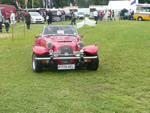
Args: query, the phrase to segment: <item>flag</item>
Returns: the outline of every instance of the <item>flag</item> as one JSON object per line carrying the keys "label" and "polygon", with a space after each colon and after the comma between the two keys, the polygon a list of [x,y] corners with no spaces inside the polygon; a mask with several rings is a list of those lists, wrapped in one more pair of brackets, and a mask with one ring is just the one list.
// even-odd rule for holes
{"label": "flag", "polygon": [[52,6],[54,5],[52,0],[48,0],[48,6],[54,7]]}
{"label": "flag", "polygon": [[16,6],[17,4],[18,9],[22,9],[20,3],[16,0],[15,0]]}
{"label": "flag", "polygon": [[25,0],[25,4],[29,3],[28,2],[28,0]]}
{"label": "flag", "polygon": [[43,7],[45,7],[45,0],[43,0]]}
{"label": "flag", "polygon": [[54,4],[52,0],[51,0],[52,1],[51,5],[53,8]]}
{"label": "flag", "polygon": [[130,5],[132,5],[136,4],[136,0],[132,1]]}
{"label": "flag", "polygon": [[72,3],[70,3],[70,7],[72,7]]}
{"label": "flag", "polygon": [[34,0],[32,0],[32,9],[34,6]]}
{"label": "flag", "polygon": [[27,6],[28,0],[25,0],[25,5],[27,10]]}

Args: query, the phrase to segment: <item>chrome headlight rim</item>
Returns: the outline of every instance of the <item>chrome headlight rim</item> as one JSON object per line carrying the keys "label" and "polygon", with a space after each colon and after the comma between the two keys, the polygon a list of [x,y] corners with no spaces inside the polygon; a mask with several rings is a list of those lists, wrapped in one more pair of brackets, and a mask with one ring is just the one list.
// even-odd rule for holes
{"label": "chrome headlight rim", "polygon": [[46,45],[47,49],[52,49],[53,47],[53,43],[49,42],[47,42]]}
{"label": "chrome headlight rim", "polygon": [[74,54],[76,57],[80,57],[80,51],[74,51]]}
{"label": "chrome headlight rim", "polygon": [[53,54],[54,57],[58,57],[60,55],[58,51],[54,51]]}
{"label": "chrome headlight rim", "polygon": [[84,43],[81,41],[80,40],[77,44],[78,48],[82,49],[84,47]]}

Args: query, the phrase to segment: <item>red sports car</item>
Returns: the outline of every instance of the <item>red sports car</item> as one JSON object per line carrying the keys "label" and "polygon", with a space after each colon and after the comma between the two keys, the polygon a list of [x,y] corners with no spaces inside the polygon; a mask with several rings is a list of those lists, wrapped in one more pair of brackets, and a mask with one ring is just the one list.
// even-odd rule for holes
{"label": "red sports car", "polygon": [[32,48],[33,50],[32,61],[32,65],[33,71],[37,72],[41,72],[43,69],[44,68],[54,68],[58,70],[64,70],[75,69],[79,67],[87,67],[88,70],[97,70],[99,66],[99,58],[97,53],[98,51],[98,47],[99,46],[95,45],[84,46],[84,44],[81,40],[81,36],[79,36],[75,27],[70,25],[66,26],[50,25],[49,26],[45,26],[43,29],[42,35],[38,36],[35,37],[35,44]]}

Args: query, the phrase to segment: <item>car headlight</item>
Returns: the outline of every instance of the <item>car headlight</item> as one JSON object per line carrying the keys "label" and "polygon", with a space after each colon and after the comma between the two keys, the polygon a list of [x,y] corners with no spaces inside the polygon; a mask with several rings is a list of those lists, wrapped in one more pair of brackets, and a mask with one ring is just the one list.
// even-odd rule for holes
{"label": "car headlight", "polygon": [[48,49],[52,49],[53,48],[53,44],[51,42],[47,42],[46,46]]}
{"label": "car headlight", "polygon": [[85,44],[81,41],[80,40],[77,44],[78,48],[82,49],[84,45]]}
{"label": "car headlight", "polygon": [[56,51],[53,53],[54,57],[58,57],[59,56],[59,52]]}
{"label": "car headlight", "polygon": [[73,53],[76,55],[74,56],[79,57],[80,56],[80,52],[78,51],[77,51]]}

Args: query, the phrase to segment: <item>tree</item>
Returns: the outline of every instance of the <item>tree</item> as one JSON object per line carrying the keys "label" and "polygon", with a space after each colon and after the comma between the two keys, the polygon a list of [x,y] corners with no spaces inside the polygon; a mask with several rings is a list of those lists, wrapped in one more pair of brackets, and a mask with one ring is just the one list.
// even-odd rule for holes
{"label": "tree", "polygon": [[[82,8],[87,7],[89,7],[89,5],[108,5],[109,0],[53,0],[54,6],[54,7],[58,8],[60,7],[69,6],[71,2],[73,5],[77,5],[79,7],[84,7]],[[2,4],[13,5],[17,7],[15,2],[14,1],[16,0],[0,0],[0,4]],[[43,0],[34,0],[34,6],[35,8],[39,7],[43,7]],[[21,5],[22,8],[25,8],[25,0],[17,0]],[[139,3],[149,3],[150,5],[150,0],[139,0]],[[32,8],[32,0],[28,0],[28,8]]]}

